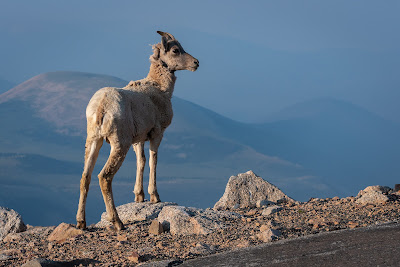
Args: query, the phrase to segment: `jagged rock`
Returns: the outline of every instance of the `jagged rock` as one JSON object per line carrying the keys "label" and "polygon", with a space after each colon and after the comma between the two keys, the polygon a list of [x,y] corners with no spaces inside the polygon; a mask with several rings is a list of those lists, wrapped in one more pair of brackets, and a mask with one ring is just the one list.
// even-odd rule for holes
{"label": "jagged rock", "polygon": [[274,203],[265,199],[262,200],[258,200],[256,203],[256,207],[258,208],[267,207],[267,206],[272,204]]}
{"label": "jagged rock", "polygon": [[259,177],[251,171],[248,172],[240,174],[236,176],[231,176],[227,184],[224,194],[214,206],[214,209],[228,209],[241,208],[256,207],[258,201],[267,201],[275,203],[283,201],[289,201],[293,202],[295,201],[285,194],[277,187]]}
{"label": "jagged rock", "polygon": [[237,219],[241,217],[241,215],[235,213],[223,211],[216,211],[209,209],[204,210],[195,208],[179,206],[167,206],[163,208],[158,217],[158,221],[162,224],[164,229],[168,229],[173,234],[179,235],[202,234],[207,234],[219,229],[225,228],[226,226],[224,222],[227,221]]}
{"label": "jagged rock", "polygon": [[386,202],[389,201],[389,197],[379,192],[374,191],[370,191],[370,192],[365,193],[358,199],[356,201],[357,204],[365,205],[370,204],[381,204]]}
{"label": "jagged rock", "polygon": [[213,253],[216,249],[215,246],[210,246],[204,243],[200,243],[202,242],[198,243],[197,242],[196,246],[190,249],[190,252],[194,254],[201,255],[205,255]]}
{"label": "jagged rock", "polygon": [[84,234],[84,231],[80,229],[75,228],[73,225],[64,223],[62,223],[56,227],[53,232],[49,235],[48,240],[49,241],[62,242],[68,239]]}
{"label": "jagged rock", "polygon": [[[168,202],[162,202],[153,204],[149,202],[144,202],[140,203],[129,203],[116,207],[119,217],[123,223],[127,223],[135,221],[151,220],[155,219],[164,207],[169,206],[176,206],[176,203]],[[104,212],[101,216],[101,221],[96,224],[96,227],[106,227],[112,225],[106,218],[108,213]]]}
{"label": "jagged rock", "polygon": [[386,202],[389,201],[389,197],[387,195],[393,190],[389,187],[385,186],[374,185],[376,186],[369,186],[362,190],[358,193],[356,203],[361,205],[374,204],[381,204]]}
{"label": "jagged rock", "polygon": [[0,207],[0,241],[2,241],[4,237],[10,233],[16,233],[25,231],[27,228],[23,221],[22,222],[22,218],[16,211],[4,207]]}
{"label": "jagged rock", "polygon": [[163,227],[161,223],[156,219],[154,220],[153,220],[149,228],[149,233],[154,235],[158,235],[162,233],[163,233]]}
{"label": "jagged rock", "polygon": [[257,238],[262,241],[265,242],[270,242],[273,240],[278,239],[281,234],[282,233],[278,230],[269,228],[266,228],[261,231],[261,229],[260,228],[260,233],[257,234]]}
{"label": "jagged rock", "polygon": [[365,194],[372,192],[376,192],[387,195],[392,189],[391,188],[386,186],[375,185],[373,186],[369,186],[367,187],[363,190],[359,191],[357,197],[361,197]]}
{"label": "jagged rock", "polygon": [[281,210],[282,210],[282,207],[275,205],[273,206],[272,206],[265,208],[262,212],[262,216],[268,216]]}
{"label": "jagged rock", "polygon": [[54,267],[61,266],[59,267],[63,266],[61,263],[54,261],[41,258],[38,258],[27,262],[20,267],[47,267],[54,266]]}

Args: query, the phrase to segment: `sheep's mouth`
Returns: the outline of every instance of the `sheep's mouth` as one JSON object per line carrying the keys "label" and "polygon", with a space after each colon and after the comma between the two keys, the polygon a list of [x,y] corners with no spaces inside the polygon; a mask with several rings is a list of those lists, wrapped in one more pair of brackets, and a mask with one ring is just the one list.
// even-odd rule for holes
{"label": "sheep's mouth", "polygon": [[197,70],[199,66],[197,64],[196,66],[190,67],[187,69],[193,72]]}

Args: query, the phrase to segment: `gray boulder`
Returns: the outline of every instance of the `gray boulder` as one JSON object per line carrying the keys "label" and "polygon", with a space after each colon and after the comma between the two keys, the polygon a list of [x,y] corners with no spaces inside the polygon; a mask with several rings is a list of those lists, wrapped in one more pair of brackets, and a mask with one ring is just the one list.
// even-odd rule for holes
{"label": "gray boulder", "polygon": [[[129,203],[116,207],[119,217],[123,223],[127,223],[135,221],[152,220],[156,218],[164,207],[177,205],[176,203],[168,202],[162,202],[153,204],[149,202],[144,202],[140,203]],[[97,227],[106,227],[112,225],[106,218],[107,214],[105,211],[101,216],[101,221],[96,224]]]}
{"label": "gray boulder", "polygon": [[191,248],[190,251],[192,254],[201,255],[206,255],[214,253],[216,249],[216,247],[212,245],[213,246],[206,245],[208,244],[203,243],[199,242],[201,243],[197,243],[195,247]]}
{"label": "gray boulder", "polygon": [[169,230],[172,234],[179,235],[204,234],[208,234],[220,229],[227,227],[226,222],[241,218],[241,215],[235,213],[224,211],[216,211],[209,209],[204,210],[190,207],[178,206],[167,206],[163,208],[158,217],[158,221],[163,224],[163,230]]}
{"label": "gray boulder", "polygon": [[0,241],[10,233],[17,233],[25,231],[27,228],[25,224],[22,220],[22,217],[16,211],[4,207],[0,207]]}
{"label": "gray boulder", "polygon": [[214,209],[227,209],[246,208],[260,206],[265,203],[278,203],[288,201],[293,202],[295,201],[285,194],[277,187],[259,177],[251,171],[240,174],[236,176],[231,176],[228,182],[224,193],[218,202],[214,205]]}
{"label": "gray boulder", "polygon": [[389,197],[387,195],[392,191],[390,187],[377,185],[375,186],[369,186],[363,190],[362,190],[358,193],[356,203],[362,205],[375,204],[373,205],[382,204],[386,202],[389,201]]}
{"label": "gray boulder", "polygon": [[281,236],[281,232],[278,230],[270,228],[265,228],[267,229],[260,229],[260,233],[259,233],[255,236],[259,237],[257,238],[264,242],[270,242],[274,240],[279,238]]}
{"label": "gray boulder", "polygon": [[277,212],[283,209],[282,208],[282,207],[275,205],[273,206],[272,206],[265,208],[262,212],[262,216],[268,216]]}
{"label": "gray boulder", "polygon": [[369,186],[362,190],[358,193],[357,197],[360,197],[371,192],[377,192],[381,194],[385,194],[385,195],[389,194],[392,190],[390,187],[386,186],[375,185],[373,186]]}

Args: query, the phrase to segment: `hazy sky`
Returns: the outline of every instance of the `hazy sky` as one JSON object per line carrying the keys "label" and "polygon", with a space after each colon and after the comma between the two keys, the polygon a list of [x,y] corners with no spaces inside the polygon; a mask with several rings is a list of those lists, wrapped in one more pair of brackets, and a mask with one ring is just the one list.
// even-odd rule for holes
{"label": "hazy sky", "polygon": [[128,80],[142,79],[148,72],[151,49],[149,45],[160,42],[155,30],[162,30],[174,34],[188,52],[200,60],[200,68],[195,74],[188,71],[177,73],[178,79],[175,95],[194,102],[232,118],[243,121],[262,121],[267,115],[297,102],[320,97],[333,97],[346,100],[369,109],[389,119],[400,122],[400,87],[400,1],[190,1],[117,1],[89,0],[82,1],[26,0],[0,0],[0,78],[19,83],[44,72],[62,70],[80,71],[112,75]]}

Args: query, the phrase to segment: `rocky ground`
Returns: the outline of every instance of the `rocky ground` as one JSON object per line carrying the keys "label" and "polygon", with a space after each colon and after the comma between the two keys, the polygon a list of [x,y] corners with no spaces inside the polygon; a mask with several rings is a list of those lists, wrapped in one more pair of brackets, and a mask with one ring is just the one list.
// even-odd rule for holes
{"label": "rocky ground", "polygon": [[[89,227],[84,231],[77,229],[73,225],[62,224],[57,227],[40,227],[28,226],[26,231],[18,233],[9,233],[0,242],[0,266],[19,266],[38,258],[46,259],[48,263],[64,266],[121,266],[150,265],[155,262],[165,261],[165,266],[179,265],[185,260],[238,248],[253,246],[263,243],[341,229],[361,227],[398,221],[400,217],[400,195],[389,188],[376,186],[367,188],[356,197],[319,199],[311,199],[307,202],[296,202],[289,198],[279,200],[274,203],[267,201],[258,201],[245,208],[231,202],[231,207],[225,206],[223,212],[211,209],[202,210],[176,206],[160,206],[158,213],[153,213],[157,204],[147,204],[153,211],[145,216],[143,212],[132,221],[124,221],[122,209],[128,209],[132,214],[132,207],[136,207],[140,204],[132,204],[119,208],[120,217],[125,224],[126,229],[118,233],[113,228],[102,221]],[[181,220],[179,227],[172,222]],[[218,214],[218,222],[209,218],[215,219]],[[168,228],[164,223],[169,220]],[[187,216],[183,223],[181,219]],[[44,260],[42,266],[47,266]]]}
{"label": "rocky ground", "polygon": [[364,205],[357,204],[354,197],[339,199],[313,199],[304,203],[289,203],[282,205],[282,209],[272,214],[266,216],[262,215],[264,208],[240,209],[234,211],[244,217],[227,222],[228,227],[210,234],[202,235],[174,235],[168,232],[157,235],[149,234],[150,220],[133,222],[127,225],[127,229],[119,233],[115,232],[112,227],[98,228],[91,226],[82,234],[64,241],[55,242],[47,240],[55,227],[35,227],[29,226],[26,232],[15,234],[9,234],[0,244],[1,249],[0,254],[0,266],[18,266],[30,260],[37,258],[43,258],[59,262],[67,262],[72,266],[131,266],[141,262],[156,261],[168,259],[177,263],[196,257],[238,248],[252,246],[268,241],[263,239],[262,228],[266,225],[281,232],[275,239],[294,238],[300,236],[349,228],[362,227],[396,221],[400,218],[400,200],[396,197],[385,203],[376,205],[372,204]]}

